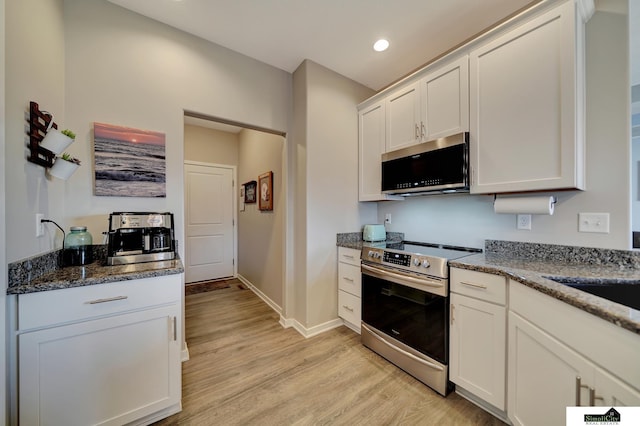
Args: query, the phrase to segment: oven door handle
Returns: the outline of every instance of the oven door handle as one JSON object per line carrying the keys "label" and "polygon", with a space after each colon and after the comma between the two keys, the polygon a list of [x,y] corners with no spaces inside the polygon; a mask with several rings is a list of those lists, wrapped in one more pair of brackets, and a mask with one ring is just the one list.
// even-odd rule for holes
{"label": "oven door handle", "polygon": [[430,368],[440,371],[444,371],[444,368],[436,364],[434,364],[412,354],[388,342],[368,327],[364,323],[360,326],[366,329],[371,335],[381,342],[388,346],[392,349],[399,352],[403,355],[412,359],[415,361],[425,365]]}
{"label": "oven door handle", "polygon": [[389,277],[420,285],[438,288],[444,288],[445,286],[443,283],[420,278],[415,278],[408,276],[399,274],[362,264],[361,263],[361,268],[366,271],[374,273],[377,277],[381,278],[385,277]]}

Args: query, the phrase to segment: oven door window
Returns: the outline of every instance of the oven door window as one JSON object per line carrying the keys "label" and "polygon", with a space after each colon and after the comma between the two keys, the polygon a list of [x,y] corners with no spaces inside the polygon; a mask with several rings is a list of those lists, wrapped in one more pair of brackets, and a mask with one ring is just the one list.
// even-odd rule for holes
{"label": "oven door window", "polygon": [[422,353],[445,364],[447,363],[448,345],[448,306],[446,298],[374,277],[362,274],[362,321]]}

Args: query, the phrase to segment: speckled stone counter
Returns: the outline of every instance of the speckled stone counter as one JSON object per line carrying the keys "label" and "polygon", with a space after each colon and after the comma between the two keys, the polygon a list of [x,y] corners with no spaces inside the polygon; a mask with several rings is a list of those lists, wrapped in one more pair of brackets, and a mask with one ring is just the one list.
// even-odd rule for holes
{"label": "speckled stone counter", "polygon": [[184,268],[180,259],[111,266],[105,265],[106,252],[101,246],[94,246],[94,258],[99,259],[90,264],[83,266],[60,267],[60,250],[50,252],[9,264],[9,276],[7,294],[22,294],[84,286],[176,274],[184,272]]}
{"label": "speckled stone counter", "polygon": [[380,244],[393,244],[402,242],[405,234],[396,232],[387,232],[386,235],[387,239],[385,241],[373,242],[363,241],[362,236],[362,232],[355,232],[351,233],[338,233],[336,246],[351,248],[361,250],[363,246],[380,246]]}
{"label": "speckled stone counter", "polygon": [[592,282],[623,283],[640,283],[640,253],[631,251],[588,248],[554,245],[487,240],[485,244],[485,253],[465,257],[450,262],[450,266],[505,276],[599,317],[640,335],[640,311],[607,300],[551,280],[546,277],[569,277]]}

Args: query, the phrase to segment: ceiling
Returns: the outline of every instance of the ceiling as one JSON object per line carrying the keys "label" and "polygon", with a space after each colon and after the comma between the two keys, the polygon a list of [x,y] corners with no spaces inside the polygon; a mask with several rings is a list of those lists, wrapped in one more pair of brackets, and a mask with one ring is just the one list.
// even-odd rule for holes
{"label": "ceiling", "polygon": [[[436,57],[524,7],[540,0],[114,0],[108,1],[291,73],[297,68],[304,59],[309,59],[375,90],[379,90],[420,67]],[[373,42],[380,37],[389,39],[390,48],[380,54],[372,49]]]}

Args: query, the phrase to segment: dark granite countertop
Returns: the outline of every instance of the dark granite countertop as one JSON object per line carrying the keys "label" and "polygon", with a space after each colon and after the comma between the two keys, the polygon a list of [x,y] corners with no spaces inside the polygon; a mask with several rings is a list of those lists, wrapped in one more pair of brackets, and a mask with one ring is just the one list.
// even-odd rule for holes
{"label": "dark granite countertop", "polygon": [[60,268],[58,264],[59,252],[50,252],[14,263],[9,265],[9,286],[6,294],[24,294],[36,292],[69,288],[114,282],[177,274],[184,272],[184,268],[180,259],[169,260],[122,265],[107,266],[103,257],[96,256],[97,260],[85,266],[71,266]]}
{"label": "dark granite countertop", "polygon": [[[640,311],[585,292],[551,280],[546,277],[567,277],[611,283],[640,283],[640,270],[637,263],[640,259],[639,253],[629,251],[570,247],[540,244],[487,241],[484,254],[477,254],[451,261],[449,266],[505,276],[562,301],[640,335]],[[527,248],[525,254],[520,250],[523,246]],[[497,242],[499,247],[491,246]]]}
{"label": "dark granite countertop", "polygon": [[374,247],[378,247],[382,244],[393,244],[402,242],[404,238],[404,233],[388,232],[386,234],[387,239],[385,241],[373,242],[363,241],[362,236],[362,232],[355,232],[353,233],[341,233],[337,234],[337,246],[360,250],[364,247],[370,246]]}

